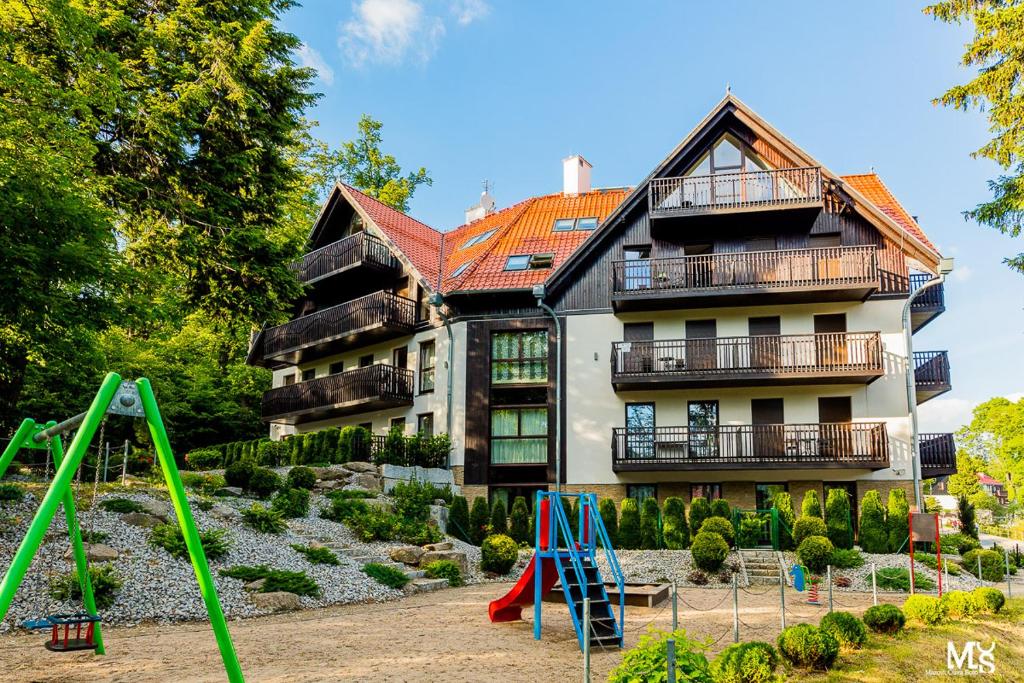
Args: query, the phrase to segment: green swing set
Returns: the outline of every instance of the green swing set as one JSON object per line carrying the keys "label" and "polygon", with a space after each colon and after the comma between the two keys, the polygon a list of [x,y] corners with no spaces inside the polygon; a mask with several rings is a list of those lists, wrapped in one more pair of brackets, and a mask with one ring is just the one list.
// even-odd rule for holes
{"label": "green swing set", "polygon": [[[87,559],[75,510],[72,480],[104,418],[109,414],[145,418],[185,541],[229,680],[233,683],[244,680],[210,570],[186,496],[149,379],[122,382],[117,373],[108,373],[88,410],[60,423],[51,421],[43,425],[30,418],[23,421],[0,458],[0,478],[4,474],[19,449],[50,449],[56,472],[26,533],[0,583],[0,620],[5,619],[15,594],[41,545],[59,504],[63,503],[78,577],[80,582],[85,611],[79,614],[52,615],[24,622],[27,628],[50,629],[51,637],[45,646],[54,651],[93,650],[98,654],[105,654],[101,625],[89,576]],[[78,428],[65,456],[62,448],[61,434]]]}

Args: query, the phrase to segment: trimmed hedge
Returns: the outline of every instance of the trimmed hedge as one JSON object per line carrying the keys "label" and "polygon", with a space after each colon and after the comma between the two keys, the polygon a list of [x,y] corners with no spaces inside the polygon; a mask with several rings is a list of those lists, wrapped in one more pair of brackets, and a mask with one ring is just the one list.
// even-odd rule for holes
{"label": "trimmed hedge", "polygon": [[794,541],[797,547],[809,536],[826,536],[827,530],[825,523],[820,517],[812,516],[801,516],[794,524]]}
{"label": "trimmed hedge", "polygon": [[882,505],[880,496],[877,490],[868,490],[861,501],[859,533],[859,543],[864,552],[877,554],[886,553],[888,549],[888,533],[885,515],[885,510]]}
{"label": "trimmed hedge", "polygon": [[508,574],[518,559],[518,546],[514,540],[505,534],[494,534],[486,537],[481,546],[481,570],[502,575]]}
{"label": "trimmed hedge", "polygon": [[687,549],[690,544],[690,534],[685,512],[685,505],[681,497],[668,497],[665,501],[662,518],[663,522],[663,538],[665,547],[669,549]]}
{"label": "trimmed hedge", "polygon": [[828,632],[838,641],[841,646],[853,649],[859,649],[867,641],[867,631],[864,623],[854,615],[848,612],[839,611],[827,614],[821,619],[819,627],[823,630]]}
{"label": "trimmed hedge", "polygon": [[711,516],[711,511],[710,504],[705,497],[697,497],[692,499],[690,508],[689,519],[691,537],[696,536],[699,532],[704,520]]}
{"label": "trimmed hedge", "polygon": [[779,636],[777,643],[781,656],[794,666],[807,669],[826,670],[833,664],[839,652],[839,643],[835,637],[827,631],[808,624],[800,624],[786,628]]}
{"label": "trimmed hedge", "polygon": [[779,662],[779,657],[775,648],[768,643],[757,641],[731,644],[717,656],[711,664],[712,679],[717,683],[770,683],[776,680],[775,672]]}
{"label": "trimmed hedge", "polygon": [[943,622],[946,616],[946,606],[937,598],[932,596],[916,594],[907,598],[902,607],[903,612],[908,620],[917,622],[929,626],[937,625]]}
{"label": "trimmed hedge", "polygon": [[797,555],[802,564],[806,565],[812,572],[819,573],[825,571],[834,550],[833,544],[827,537],[821,536],[809,536],[802,541],[797,550]]}
{"label": "trimmed hedge", "polygon": [[730,547],[734,544],[735,538],[735,531],[731,522],[724,517],[713,516],[706,519],[701,526],[699,533],[712,532],[720,535]]}
{"label": "trimmed hedge", "polygon": [[830,489],[826,500],[825,517],[828,538],[836,548],[853,548],[853,533],[850,523],[850,503],[848,493],[843,489]]}
{"label": "trimmed hedge", "polygon": [[947,617],[951,619],[969,619],[982,612],[987,611],[987,605],[982,598],[972,592],[958,591],[948,591],[940,599],[941,605]]}
{"label": "trimmed hedge", "polygon": [[997,589],[989,587],[979,587],[972,591],[982,607],[982,611],[994,614],[998,613],[1005,604],[1006,599],[1003,593]]}
{"label": "trimmed hedge", "polygon": [[902,611],[894,605],[885,604],[881,604],[870,607],[864,614],[864,622],[867,627],[875,632],[890,635],[899,632],[905,625],[906,618]]}
{"label": "trimmed hedge", "polygon": [[729,553],[729,545],[721,535],[712,531],[701,531],[694,537],[691,548],[692,557],[695,565],[700,569],[707,572],[713,572],[720,569]]}
{"label": "trimmed hedge", "polygon": [[641,543],[640,520],[639,508],[636,500],[632,498],[625,498],[621,504],[621,513],[619,522],[618,539],[619,547],[623,549],[639,549]]}
{"label": "trimmed hedge", "polygon": [[661,532],[659,526],[660,514],[657,499],[653,497],[644,498],[641,508],[640,521],[640,544],[642,549],[652,550],[662,548],[662,543]]}

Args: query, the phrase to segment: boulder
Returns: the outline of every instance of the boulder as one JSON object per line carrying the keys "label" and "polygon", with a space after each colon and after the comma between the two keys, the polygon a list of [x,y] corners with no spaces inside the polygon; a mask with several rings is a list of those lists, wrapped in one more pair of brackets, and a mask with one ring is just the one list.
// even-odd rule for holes
{"label": "boulder", "polygon": [[138,527],[151,528],[164,523],[161,519],[150,514],[142,512],[134,512],[122,515],[121,519],[124,523]]}
{"label": "boulder", "polygon": [[417,565],[425,551],[421,547],[411,545],[394,548],[390,551],[389,556],[391,560],[409,565]]}
{"label": "boulder", "polygon": [[301,600],[299,596],[293,593],[281,591],[261,593],[253,593],[252,600],[255,606],[262,610],[267,610],[275,612],[301,609]]}
{"label": "boulder", "polygon": [[[119,552],[115,549],[107,545],[98,543],[94,544],[84,543],[83,545],[88,561],[93,562],[108,562],[116,560],[119,556]],[[71,548],[68,548],[64,555],[65,559],[70,559],[73,555]]]}
{"label": "boulder", "polygon": [[353,461],[344,464],[343,467],[351,472],[362,473],[372,473],[376,475],[378,474],[378,470],[377,466],[371,463],[359,461]]}
{"label": "boulder", "polygon": [[349,485],[365,489],[369,491],[377,491],[381,490],[381,479],[377,474],[363,473],[356,473],[352,478]]}
{"label": "boulder", "polygon": [[318,480],[315,485],[316,490],[329,491],[342,488],[346,485],[346,481],[342,479],[334,479],[330,480]]}
{"label": "boulder", "polygon": [[173,510],[170,504],[162,501],[144,500],[139,502],[145,512],[166,522],[170,521],[174,516]]}
{"label": "boulder", "polygon": [[420,566],[424,566],[434,561],[441,560],[448,560],[457,564],[464,575],[468,573],[468,561],[465,553],[451,550],[446,550],[442,551],[427,551],[420,557]]}
{"label": "boulder", "polygon": [[215,503],[210,510],[210,514],[224,521],[234,521],[240,519],[242,515],[238,510],[230,506],[218,503]]}
{"label": "boulder", "polygon": [[266,578],[262,578],[246,583],[243,587],[244,590],[248,592],[256,592],[260,591],[266,583]]}
{"label": "boulder", "polygon": [[434,543],[423,546],[424,551],[445,551],[453,549],[453,543],[449,541]]}
{"label": "boulder", "polygon": [[216,491],[215,495],[219,496],[232,497],[239,497],[243,495],[243,491],[240,487],[226,486]]}
{"label": "boulder", "polygon": [[447,533],[448,529],[448,519],[449,511],[447,507],[443,505],[429,505],[430,520],[431,524],[435,526],[443,533]]}
{"label": "boulder", "polygon": [[353,472],[350,470],[330,468],[313,468],[318,479],[324,482],[348,479]]}

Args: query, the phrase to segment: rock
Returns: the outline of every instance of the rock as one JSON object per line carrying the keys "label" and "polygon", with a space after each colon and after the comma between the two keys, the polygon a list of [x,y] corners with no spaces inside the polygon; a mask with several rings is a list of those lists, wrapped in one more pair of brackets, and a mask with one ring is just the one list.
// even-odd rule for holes
{"label": "rock", "polygon": [[371,463],[358,461],[352,461],[343,465],[344,468],[352,472],[361,473],[372,473],[376,475],[378,474],[378,470],[376,466]]}
{"label": "rock", "polygon": [[170,504],[161,501],[147,500],[143,500],[138,503],[143,507],[144,512],[160,519],[164,522],[168,522],[174,515],[173,510]]}
{"label": "rock", "polygon": [[424,545],[423,548],[426,551],[447,551],[453,549],[453,543],[449,541],[445,541],[447,542],[442,542]]}
{"label": "rock", "polygon": [[324,482],[348,479],[351,475],[353,470],[338,469],[330,468],[313,468],[318,479]]}
{"label": "rock", "polygon": [[150,514],[142,512],[135,512],[122,515],[121,520],[125,523],[134,526],[146,528],[151,528],[164,523],[161,519]]}
{"label": "rock", "polygon": [[217,490],[214,494],[218,496],[233,497],[239,497],[243,495],[243,490],[239,487],[228,486]]}
{"label": "rock", "polygon": [[447,533],[448,529],[448,517],[449,511],[447,507],[443,505],[429,505],[430,523],[437,527],[442,533]]}
{"label": "rock", "polygon": [[235,508],[219,503],[215,503],[209,512],[213,516],[224,521],[234,521],[241,518],[241,513]]}
{"label": "rock", "polygon": [[293,593],[280,591],[265,593],[256,593],[252,595],[252,600],[255,606],[262,610],[267,610],[275,612],[301,609],[301,601],[299,596]]}
{"label": "rock", "polygon": [[374,474],[364,473],[356,473],[351,480],[349,486],[354,486],[365,489],[369,491],[377,491],[381,490],[381,481],[380,477]]}
{"label": "rock", "polygon": [[417,565],[425,551],[419,546],[403,546],[392,549],[389,554],[390,559],[394,561],[409,565]]}
{"label": "rock", "polygon": [[465,553],[452,550],[446,550],[442,551],[427,551],[420,557],[420,566],[424,566],[434,561],[441,560],[448,560],[456,563],[460,568],[463,575],[467,574],[469,569],[467,557]]}
{"label": "rock", "polygon": [[334,490],[342,488],[346,485],[346,480],[340,479],[333,479],[331,480],[318,480],[315,485],[315,488],[319,490],[328,491]]}
{"label": "rock", "polygon": [[261,578],[245,584],[243,588],[245,591],[254,593],[260,591],[266,583],[266,578]]}
{"label": "rock", "polygon": [[442,507],[446,507],[447,505],[446,501],[443,499],[436,499],[432,502],[434,506]]}
{"label": "rock", "polygon": [[[96,544],[82,543],[88,560],[92,562],[110,562],[115,560],[119,557],[119,553],[116,549],[104,544]],[[64,554],[65,559],[69,559],[74,556],[70,547]]]}

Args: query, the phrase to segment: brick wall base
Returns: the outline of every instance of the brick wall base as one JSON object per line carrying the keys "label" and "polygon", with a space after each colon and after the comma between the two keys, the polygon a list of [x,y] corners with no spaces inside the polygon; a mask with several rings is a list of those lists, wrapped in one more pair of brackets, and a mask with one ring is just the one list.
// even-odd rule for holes
{"label": "brick wall base", "polygon": [[894,481],[857,481],[857,489],[858,501],[862,500],[865,493],[870,490],[878,490],[883,506],[887,505],[889,494],[891,490],[899,488],[905,491],[909,505],[913,509],[915,505],[913,480],[898,480]]}

